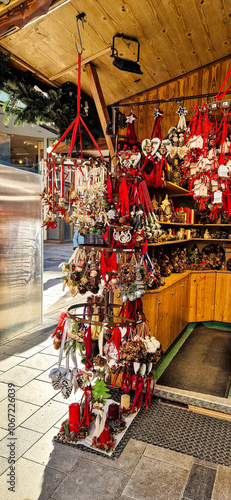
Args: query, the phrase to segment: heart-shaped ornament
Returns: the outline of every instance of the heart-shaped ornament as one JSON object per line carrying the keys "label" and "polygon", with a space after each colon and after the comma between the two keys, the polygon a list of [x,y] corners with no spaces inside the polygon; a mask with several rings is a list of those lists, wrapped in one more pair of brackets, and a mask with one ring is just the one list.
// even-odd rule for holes
{"label": "heart-shaped ornament", "polygon": [[178,153],[178,148],[175,146],[170,146],[169,151],[169,157],[172,159],[176,158],[176,157]]}
{"label": "heart-shaped ornament", "polygon": [[188,151],[188,147],[186,146],[181,146],[183,147],[178,147],[178,155],[180,159],[183,159],[185,155],[186,155]]}
{"label": "heart-shaped ornament", "polygon": [[159,138],[153,138],[152,140],[148,139],[144,139],[141,146],[142,148],[142,150],[145,156],[149,155],[149,154],[153,156],[156,154],[160,146],[161,142]]}

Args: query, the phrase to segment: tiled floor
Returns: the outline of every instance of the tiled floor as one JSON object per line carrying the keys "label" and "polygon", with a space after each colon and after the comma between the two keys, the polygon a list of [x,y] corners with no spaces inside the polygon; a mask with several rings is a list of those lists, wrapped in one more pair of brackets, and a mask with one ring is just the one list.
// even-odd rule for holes
{"label": "tiled floor", "polygon": [[[119,458],[114,460],[88,452],[62,445],[52,441],[68,411],[68,402],[62,399],[62,396],[52,389],[48,376],[51,368],[57,364],[57,352],[52,350],[50,334],[58,320],[60,310],[45,315],[43,325],[14,339],[1,345],[0,369],[0,500],[130,500],[231,500],[231,468],[198,460],[190,456],[134,439],[130,439]],[[16,387],[16,428],[15,432],[16,442],[16,484],[15,493],[8,490],[10,486],[8,459],[10,455],[7,410],[7,383],[14,383]]]}

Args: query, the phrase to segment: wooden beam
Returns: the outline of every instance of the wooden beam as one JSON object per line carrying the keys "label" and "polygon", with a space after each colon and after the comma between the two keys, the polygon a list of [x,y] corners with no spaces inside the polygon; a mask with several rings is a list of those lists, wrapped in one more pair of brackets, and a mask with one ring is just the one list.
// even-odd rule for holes
{"label": "wooden beam", "polygon": [[92,96],[93,96],[98,113],[103,131],[109,151],[113,164],[114,166],[116,163],[114,146],[111,137],[106,134],[106,129],[108,121],[110,120],[107,108],[99,80],[97,71],[95,67],[88,63],[85,67],[88,78],[91,86]]}
{"label": "wooden beam", "polygon": [[34,18],[40,16],[45,15],[48,11],[52,0],[25,0],[22,4],[18,5],[8,13],[8,12],[3,15],[1,15],[0,20],[0,35],[5,35],[9,29],[16,26],[21,29]]}
{"label": "wooden beam", "polygon": [[[111,47],[108,47],[104,49],[81,61],[81,66],[83,66],[95,59],[111,51]],[[52,81],[62,76],[68,72],[75,70],[78,66],[78,64],[75,64],[63,70],[49,78]]]}
{"label": "wooden beam", "polygon": [[[43,74],[21,59],[11,53],[10,54],[10,62],[11,60],[13,64],[14,63],[25,70],[29,71],[46,83],[54,87],[58,88],[60,85],[56,82],[51,82],[48,77]],[[3,53],[8,54],[10,53],[7,50],[0,46],[0,49]]]}

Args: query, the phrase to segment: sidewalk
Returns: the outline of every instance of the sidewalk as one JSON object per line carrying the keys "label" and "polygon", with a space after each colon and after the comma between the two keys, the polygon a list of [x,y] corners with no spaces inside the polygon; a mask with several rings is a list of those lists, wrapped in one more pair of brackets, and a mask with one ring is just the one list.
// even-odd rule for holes
{"label": "sidewalk", "polygon": [[68,243],[60,244],[44,243],[44,259],[43,282],[43,313],[46,314],[53,311],[59,310],[68,306],[72,300],[67,286],[63,292],[62,288],[62,271],[60,265],[63,262],[68,262],[73,252],[73,243]]}
{"label": "sidewalk", "polygon": [[[175,451],[140,440],[138,436],[132,436],[119,457],[113,460],[96,454],[53,442],[53,438],[57,433],[63,420],[67,418],[69,401],[64,400],[60,394],[52,388],[48,375],[52,367],[57,365],[58,351],[54,350],[50,334],[56,327],[61,308],[71,301],[69,292],[64,294],[60,292],[60,272],[56,266],[61,262],[69,259],[72,252],[72,245],[50,245],[45,250],[44,281],[45,285],[44,304],[45,313],[42,325],[20,335],[1,345],[0,366],[0,412],[1,416],[0,433],[0,496],[2,500],[98,500],[231,500],[231,468],[219,464],[197,459],[193,456]],[[16,408],[15,447],[16,460],[15,467],[16,478],[15,493],[8,490],[10,445],[12,438],[8,434],[8,403],[7,392],[9,382],[15,385]],[[223,420],[210,418],[220,426],[220,438],[226,446]],[[213,442],[213,435],[205,429],[206,439]],[[170,425],[167,419],[163,423],[163,428]],[[71,402],[75,401],[75,396],[71,396]],[[196,424],[192,432],[197,433]]]}

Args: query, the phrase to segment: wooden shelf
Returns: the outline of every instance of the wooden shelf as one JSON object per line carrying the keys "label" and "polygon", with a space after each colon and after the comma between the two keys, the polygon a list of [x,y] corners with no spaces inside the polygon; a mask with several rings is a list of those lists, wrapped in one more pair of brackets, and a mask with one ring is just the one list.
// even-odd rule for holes
{"label": "wooden shelf", "polygon": [[169,240],[161,242],[153,243],[149,243],[148,246],[160,246],[170,244],[182,243],[187,241],[191,241],[193,239],[186,239],[182,240]]}
{"label": "wooden shelf", "polygon": [[160,225],[173,226],[178,226],[182,227],[195,225],[193,224],[186,223],[172,222],[160,222],[159,220],[157,221]]}
{"label": "wooden shelf", "polygon": [[200,227],[205,228],[210,227],[214,228],[219,227],[230,227],[231,229],[231,223],[227,224],[202,224],[188,223],[170,222],[161,222],[158,220],[157,222],[161,225],[172,226],[191,227]]}
{"label": "wooden shelf", "polygon": [[217,238],[218,239],[214,238],[209,239],[201,238],[193,238],[192,240],[196,241],[211,242],[215,242],[213,241],[220,242],[230,242],[231,244],[231,239],[225,239],[219,238],[221,239]]}
{"label": "wooden shelf", "polygon": [[169,245],[179,243],[185,243],[191,241],[198,241],[211,243],[215,241],[218,242],[227,242],[231,243],[231,239],[221,239],[223,238],[218,239],[212,238],[213,239],[197,238],[188,238],[190,239],[176,240],[169,240],[161,242],[151,243],[148,244],[148,246],[156,246]]}
{"label": "wooden shelf", "polygon": [[190,192],[180,186],[169,181],[164,181],[163,185],[153,189],[168,194],[175,196],[185,196],[190,194]]}

